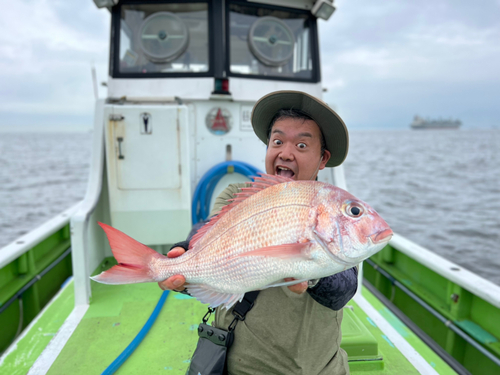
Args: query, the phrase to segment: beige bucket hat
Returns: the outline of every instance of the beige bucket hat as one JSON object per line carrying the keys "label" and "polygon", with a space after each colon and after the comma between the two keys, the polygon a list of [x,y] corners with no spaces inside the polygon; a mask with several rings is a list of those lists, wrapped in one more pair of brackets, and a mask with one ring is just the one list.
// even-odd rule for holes
{"label": "beige bucket hat", "polygon": [[280,109],[298,109],[308,114],[319,126],[324,136],[327,150],[331,153],[331,157],[325,167],[335,167],[341,164],[346,158],[348,151],[349,138],[347,129],[343,121],[338,114],[331,109],[326,103],[304,92],[303,91],[281,91],[273,92],[259,99],[253,108],[251,118],[251,122],[255,133],[261,141],[267,144],[267,136],[268,128],[273,118]]}

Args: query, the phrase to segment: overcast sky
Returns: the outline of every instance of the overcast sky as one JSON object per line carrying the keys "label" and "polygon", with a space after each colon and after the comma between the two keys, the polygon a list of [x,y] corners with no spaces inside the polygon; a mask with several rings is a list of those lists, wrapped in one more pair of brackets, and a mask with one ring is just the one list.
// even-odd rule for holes
{"label": "overcast sky", "polygon": [[[337,10],[328,22],[320,21],[320,34],[323,84],[328,90],[323,99],[335,107],[351,129],[407,129],[414,115],[461,119],[465,127],[500,128],[500,0],[483,1],[445,0],[405,1],[337,0]],[[99,83],[107,79],[110,17],[107,10],[96,8],[92,0],[0,0],[0,127],[92,127],[94,97],[91,76],[91,63],[95,64]],[[100,87],[100,97],[107,95],[105,89]]]}

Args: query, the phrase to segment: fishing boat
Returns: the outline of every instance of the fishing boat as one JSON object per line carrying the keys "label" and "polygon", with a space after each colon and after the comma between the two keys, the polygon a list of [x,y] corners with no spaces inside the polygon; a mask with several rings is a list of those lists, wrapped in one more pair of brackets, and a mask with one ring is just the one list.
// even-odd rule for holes
{"label": "fishing boat", "polygon": [[[198,339],[198,325],[207,307],[189,296],[173,292],[162,292],[155,283],[106,286],[91,281],[90,277],[116,264],[104,234],[97,222],[107,223],[163,254],[187,235],[193,224],[207,217],[215,197],[229,183],[246,181],[264,167],[265,146],[253,134],[250,117],[254,102],[269,92],[288,89],[304,91],[321,99],[322,93],[318,36],[318,18],[329,19],[335,8],[329,0],[220,1],[94,0],[98,7],[108,7],[111,19],[110,67],[107,98],[96,100],[89,182],[83,200],[0,250],[0,374],[138,374],[185,374]],[[347,351],[351,374],[500,374],[500,287],[396,234],[387,247],[362,264],[357,295],[345,306],[342,327],[342,347]],[[346,188],[343,166],[321,171],[318,179]]]}

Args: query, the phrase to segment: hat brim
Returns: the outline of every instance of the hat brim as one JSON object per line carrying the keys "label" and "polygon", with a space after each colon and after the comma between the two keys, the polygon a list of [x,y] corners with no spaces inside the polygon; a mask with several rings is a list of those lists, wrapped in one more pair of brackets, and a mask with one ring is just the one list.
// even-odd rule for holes
{"label": "hat brim", "polygon": [[251,117],[251,122],[255,133],[261,141],[267,144],[267,134],[270,123],[278,111],[282,109],[299,109],[306,113],[315,121],[322,131],[325,141],[327,150],[332,154],[325,167],[335,167],[341,164],[346,158],[348,151],[349,139],[347,129],[343,121],[327,104],[316,98],[306,93],[297,91],[278,91],[269,94],[261,98],[254,106]]}

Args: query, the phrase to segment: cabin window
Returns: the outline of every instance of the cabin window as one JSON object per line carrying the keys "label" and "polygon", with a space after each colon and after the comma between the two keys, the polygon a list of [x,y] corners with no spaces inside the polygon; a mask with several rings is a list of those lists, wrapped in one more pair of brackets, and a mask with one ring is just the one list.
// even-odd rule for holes
{"label": "cabin window", "polygon": [[229,70],[231,75],[257,76],[284,78],[310,81],[314,79],[313,65],[312,39],[311,30],[312,20],[309,12],[287,10],[282,8],[263,7],[234,3],[229,5]]}
{"label": "cabin window", "polygon": [[146,4],[122,5],[120,11],[118,71],[125,74],[130,73],[134,74],[195,73],[205,73],[209,71],[209,42],[208,3],[165,3],[163,4]]}

